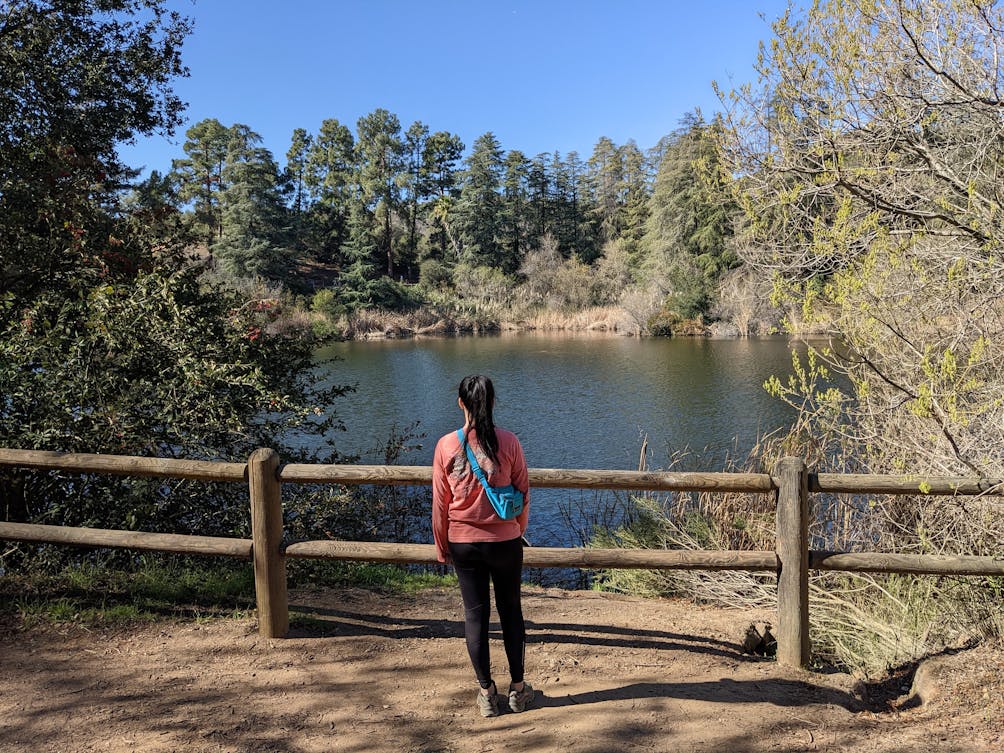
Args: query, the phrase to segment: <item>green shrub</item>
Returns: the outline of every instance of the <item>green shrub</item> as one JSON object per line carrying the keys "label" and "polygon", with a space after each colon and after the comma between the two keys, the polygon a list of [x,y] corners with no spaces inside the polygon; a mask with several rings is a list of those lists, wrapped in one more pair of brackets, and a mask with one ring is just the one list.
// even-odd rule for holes
{"label": "green shrub", "polygon": [[330,320],[335,320],[345,315],[346,311],[346,307],[340,300],[338,295],[334,289],[329,288],[325,288],[316,292],[312,297],[310,307],[312,311],[322,314]]}
{"label": "green shrub", "polygon": [[419,276],[419,285],[426,290],[431,291],[444,291],[449,289],[452,285],[452,274],[448,266],[439,260],[431,259],[427,259],[420,263]]}
{"label": "green shrub", "polygon": [[397,311],[411,310],[423,304],[425,299],[420,289],[416,286],[399,282],[387,277],[381,277],[369,283],[368,292],[372,306]]}

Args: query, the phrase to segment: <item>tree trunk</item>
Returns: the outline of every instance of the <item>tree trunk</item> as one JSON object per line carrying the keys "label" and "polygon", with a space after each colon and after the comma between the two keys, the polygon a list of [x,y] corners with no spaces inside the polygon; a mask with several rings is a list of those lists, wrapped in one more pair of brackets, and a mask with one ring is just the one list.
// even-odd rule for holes
{"label": "tree trunk", "polygon": [[392,280],[394,275],[394,271],[391,227],[390,210],[388,206],[384,222],[386,248],[387,268],[387,274]]}

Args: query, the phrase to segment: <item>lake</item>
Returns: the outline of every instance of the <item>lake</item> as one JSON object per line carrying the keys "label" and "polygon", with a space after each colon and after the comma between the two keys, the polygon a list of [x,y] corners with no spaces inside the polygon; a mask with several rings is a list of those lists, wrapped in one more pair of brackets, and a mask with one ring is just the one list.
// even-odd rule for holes
{"label": "lake", "polygon": [[[804,352],[806,345],[781,338],[730,340],[563,336],[523,334],[515,335],[335,343],[317,353],[328,382],[355,386],[356,391],[338,401],[335,409],[347,429],[335,436],[336,450],[359,456],[362,463],[383,463],[383,448],[393,428],[400,431],[416,421],[423,438],[397,461],[406,465],[430,465],[436,439],[462,425],[462,414],[456,403],[457,384],[467,374],[484,373],[492,377],[496,391],[495,422],[519,435],[531,468],[637,469],[643,443],[647,439],[646,463],[649,469],[669,469],[674,454],[690,451],[674,470],[723,470],[727,457],[743,457],[761,435],[790,424],[794,410],[766,393],[762,385],[772,374],[785,378],[791,371],[791,348]],[[547,543],[570,543],[560,528],[559,502],[586,493],[568,490],[536,490],[531,524],[546,532]]]}

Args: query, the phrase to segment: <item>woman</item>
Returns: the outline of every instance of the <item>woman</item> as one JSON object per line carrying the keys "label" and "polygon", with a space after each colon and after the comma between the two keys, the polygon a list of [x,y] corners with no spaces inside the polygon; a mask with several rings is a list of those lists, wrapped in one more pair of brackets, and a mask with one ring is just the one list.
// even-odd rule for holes
{"label": "woman", "polygon": [[[434,453],[432,526],[439,562],[454,564],[465,608],[465,631],[467,647],[480,687],[476,704],[484,717],[497,717],[502,702],[491,673],[488,639],[490,611],[489,582],[493,582],[511,680],[508,693],[509,709],[520,713],[530,705],[535,691],[524,680],[525,627],[521,607],[522,537],[526,529],[529,509],[528,472],[522,448],[514,433],[496,428],[493,421],[494,389],[490,378],[478,375],[465,377],[459,385],[458,405],[464,413],[463,440],[453,431],[439,439]],[[468,444],[491,486],[513,485],[525,494],[524,509],[515,519],[503,520],[496,514],[467,458]]]}

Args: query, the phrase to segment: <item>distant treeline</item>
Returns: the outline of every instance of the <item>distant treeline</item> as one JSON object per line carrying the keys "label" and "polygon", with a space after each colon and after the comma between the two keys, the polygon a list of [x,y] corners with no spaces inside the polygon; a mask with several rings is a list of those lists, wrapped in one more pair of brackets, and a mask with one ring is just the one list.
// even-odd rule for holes
{"label": "distant treeline", "polygon": [[739,263],[730,243],[735,209],[719,176],[714,139],[715,123],[706,123],[699,114],[688,114],[677,129],[645,152],[631,140],[621,146],[602,136],[586,160],[576,152],[529,155],[503,148],[491,131],[479,137],[468,151],[457,135],[415,122],[405,130],[395,114],[381,108],[359,119],[354,131],[334,118],[323,121],[315,133],[296,128],[282,166],[250,126],[207,119],[192,126],[169,175],[154,173],[135,192],[135,199],[152,207],[179,209],[192,233],[207,247],[218,269],[229,276],[290,282],[293,268],[305,261],[325,266],[336,304],[349,311],[367,307],[403,308],[415,299],[402,283],[422,283],[425,289],[445,291],[455,288],[457,269],[469,278],[471,269],[485,268],[519,282],[568,261],[595,269],[602,261],[605,282],[578,305],[611,304],[632,285],[655,289],[659,303],[669,295],[672,309],[683,318],[708,312],[719,276]]}

